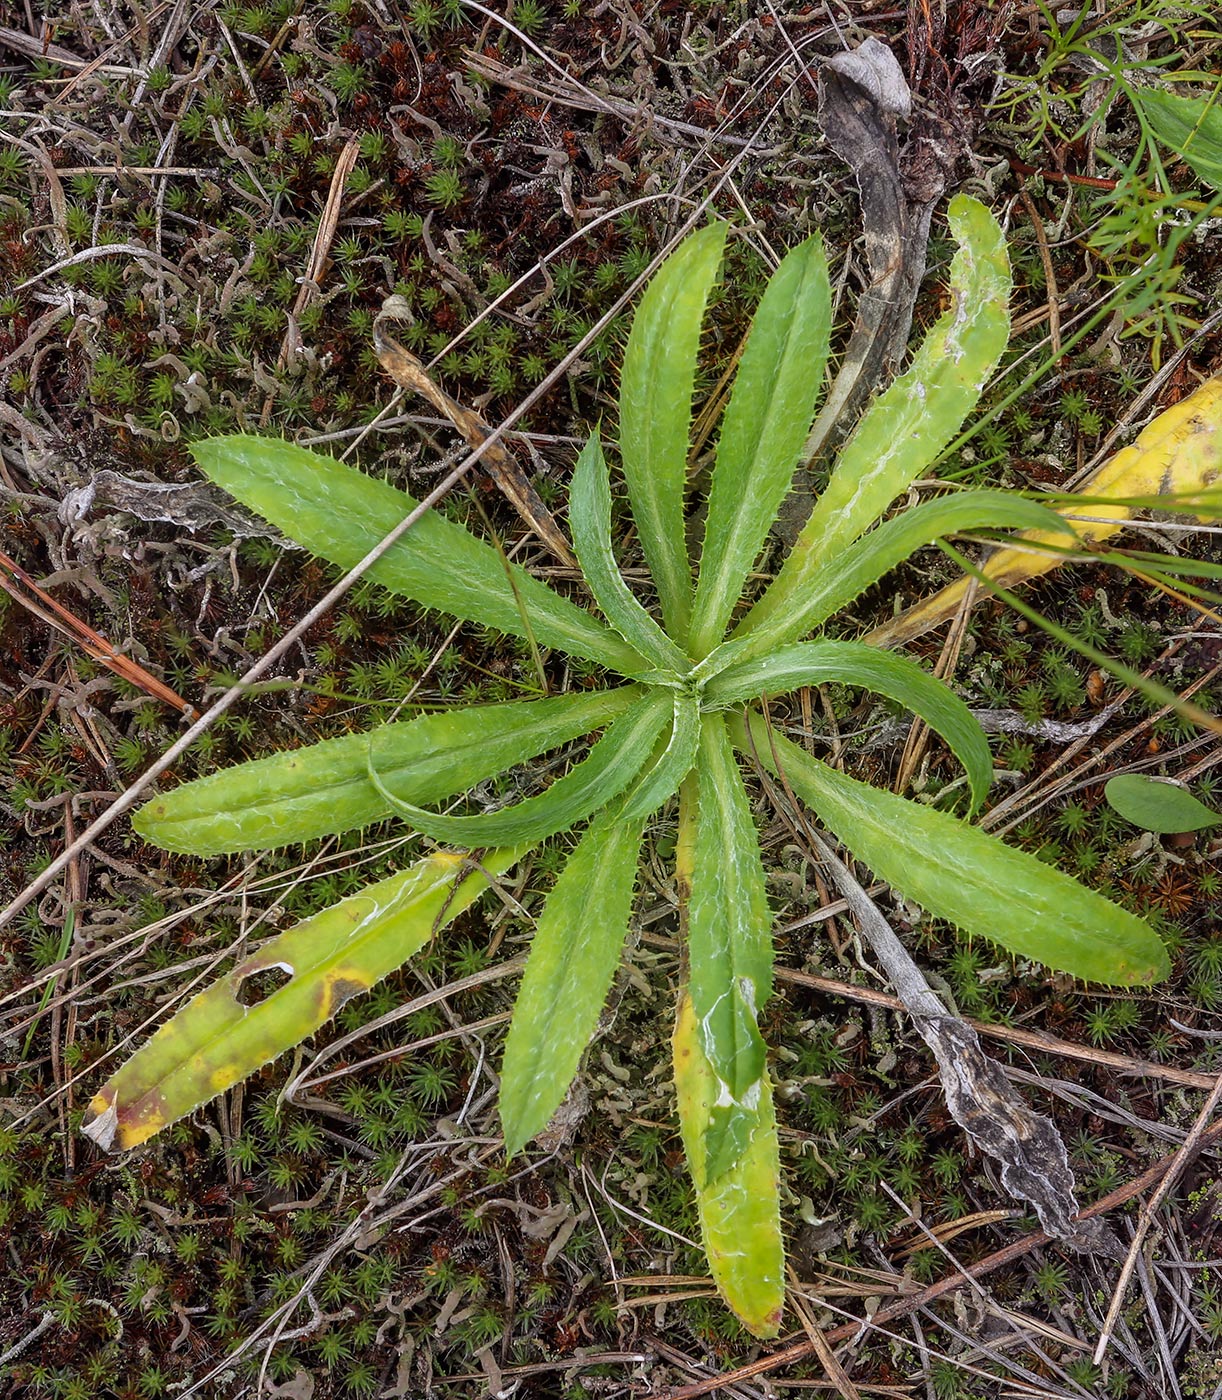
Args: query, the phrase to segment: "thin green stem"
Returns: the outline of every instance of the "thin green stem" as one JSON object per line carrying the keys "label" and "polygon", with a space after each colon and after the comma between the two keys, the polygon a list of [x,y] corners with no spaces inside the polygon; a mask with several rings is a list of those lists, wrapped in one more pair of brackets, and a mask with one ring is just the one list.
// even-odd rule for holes
{"label": "thin green stem", "polygon": [[1171,709],[1209,731],[1222,734],[1222,720],[1181,697],[1175,692],[1098,650],[1025,603],[1012,591],[1001,586],[946,541],[938,541],[939,548],[966,572],[976,579],[993,594],[1057,640],[1118,679],[1127,687]]}

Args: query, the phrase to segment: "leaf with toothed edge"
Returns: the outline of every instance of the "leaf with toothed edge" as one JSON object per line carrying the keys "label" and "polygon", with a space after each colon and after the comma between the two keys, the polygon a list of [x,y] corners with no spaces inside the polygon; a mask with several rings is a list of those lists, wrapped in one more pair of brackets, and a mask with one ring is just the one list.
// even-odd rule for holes
{"label": "leaf with toothed edge", "polygon": [[619,962],[629,920],[645,816],[625,819],[617,806],[595,818],[571,854],[546,901],[536,927],[509,1030],[502,1067],[499,1106],[507,1153],[512,1157],[545,1128],[566,1093],[596,1026]]}
{"label": "leaf with toothed edge", "polygon": [[960,244],[951,266],[952,307],[927,334],[909,370],[874,399],[841,452],[828,482],[776,580],[740,625],[737,636],[755,630],[764,620],[785,616],[823,569],[887,511],[888,506],[930,465],[958,431],[1004,351],[1009,338],[1008,300],[1011,282],[1003,232],[986,206],[968,196],[957,195],[948,206],[951,231]]}
{"label": "leaf with toothed edge", "polygon": [[[1025,531],[1019,538],[994,551],[982,563],[983,574],[1008,589],[1057,569],[1085,545],[1100,563],[1106,559],[1100,545],[1124,529],[1139,508],[1191,511],[1203,522],[1222,514],[1221,503],[1211,489],[1222,471],[1222,378],[1215,376],[1157,415],[1128,446],[1124,447],[1079,483],[1076,490],[1058,499],[1056,514],[1064,520],[1056,534],[1043,530]],[[874,646],[896,646],[912,640],[954,614],[974,580],[962,577],[875,628],[866,639]],[[1131,561],[1113,556],[1112,560],[1128,568]]]}
{"label": "leaf with toothed edge", "polygon": [[664,673],[684,674],[689,668],[688,659],[629,590],[615,561],[611,539],[611,498],[609,473],[597,427],[578,457],[570,491],[570,522],[574,546],[587,584],[605,617],[623,638]]}
{"label": "leaf with toothed edge", "polygon": [[641,773],[673,712],[672,691],[652,688],[611,724],[586,757],[541,793],[499,811],[471,816],[446,816],[421,809],[389,792],[371,764],[369,770],[370,779],[395,810],[419,830],[441,841],[470,846],[533,843],[572,827],[615,798]]}
{"label": "leaf with toothed edge", "polygon": [[1147,923],[1043,861],[949,815],[854,780],[824,764],[771,728],[761,716],[751,715],[748,728],[738,716],[728,720],[733,742],[775,774],[781,774],[794,793],[877,877],[890,883],[897,892],[966,932],[989,939],[1012,952],[1089,981],[1113,985],[1147,984],[1167,977],[1171,965],[1161,939]]}
{"label": "leaf with toothed edge", "polygon": [[[814,575],[804,580],[799,593],[779,605],[748,614],[747,622],[696,667],[696,678],[706,679],[735,662],[761,657],[802,637],[855,600],[882,577],[921,548],[942,537],[967,530],[1019,528],[1049,529],[1072,538],[1071,527],[1049,508],[1004,492],[979,490],[952,494],[920,505],[891,518],[825,562]],[[761,601],[761,607],[771,596],[771,588]]]}
{"label": "leaf with toothed edge", "polygon": [[667,632],[680,649],[686,646],[691,609],[691,576],[684,521],[684,500],[692,407],[701,328],[706,302],[720,264],[727,231],[725,223],[714,222],[690,236],[668,257],[645,291],[633,319],[621,371],[619,446],[633,517],[657,591]]}
{"label": "leaf with toothed edge", "polygon": [[720,642],[747,577],[788,490],[804,444],[821,386],[829,341],[831,293],[821,239],[816,235],[788,253],[769,282],[754,316],[725,411],[717,443],[693,612],[690,643],[692,656],[701,657]]}
{"label": "leaf with toothed edge", "polygon": [[507,1040],[499,1105],[508,1154],[512,1155],[544,1129],[565,1095],[591,1038],[618,964],[628,927],[639,852],[646,821],[677,788],[694,763],[700,732],[699,708],[693,697],[675,696],[675,721],[669,741],[625,796],[594,818],[566,863],[546,901],[531,946]]}
{"label": "leaf with toothed edge", "polygon": [[[306,1038],[335,1015],[347,1000],[368,990],[422,948],[437,931],[473,903],[493,879],[514,865],[528,848],[484,852],[476,869],[464,854],[440,851],[332,906],[264,944],[228,974],[189,1002],[110,1078],[93,1099],[83,1131],[105,1150],[132,1148],[236,1084]],[[275,968],[287,974],[288,980],[251,1006],[242,1002],[243,983]]]}
{"label": "leaf with toothed edge", "polygon": [[688,924],[689,988],[703,1052],[720,1087],[706,1125],[706,1173],[713,1181],[744,1153],[756,1116],[766,1070],[766,1047],[758,1027],[758,1015],[771,993],[773,955],[771,929],[759,843],[748,800],[722,715],[704,715],[696,769],[697,792],[694,857],[692,861]]}
{"label": "leaf with toothed edge", "polygon": [[625,799],[623,813],[626,818],[651,815],[669,797],[676,791],[695,763],[701,734],[701,707],[695,696],[676,691],[673,698],[674,715],[671,735],[665,747],[651,766],[645,769]]}
{"label": "leaf with toothed edge", "polygon": [[611,690],[439,712],[257,759],[190,781],[146,803],[131,819],[137,834],[169,850],[207,856],[251,849],[272,849],[364,827],[393,815],[395,808],[369,778],[370,765],[400,799],[417,803],[440,801],[613,721],[642,697],[640,687],[626,686]]}
{"label": "leaf with toothed edge", "polygon": [[783,647],[758,661],[749,661],[722,671],[705,688],[705,705],[732,705],[764,695],[778,696],[803,686],[834,682],[850,686],[860,686],[899,702],[922,719],[945,740],[968,773],[974,812],[983,802],[993,777],[992,754],[983,730],[964,702],[947,685],[908,658],[889,654],[862,643],[822,640]]}
{"label": "leaf with toothed edge", "polygon": [[[499,1106],[511,1154],[544,1128],[573,1078],[621,961],[644,833],[656,811],[679,790],[675,869],[689,960],[672,1043],[679,1119],[710,1268],[721,1296],[756,1337],[776,1336],[784,1307],[778,1135],[759,1016],[772,988],[771,932],[760,845],[739,764],[750,756],[784,777],[791,791],[874,872],[934,915],[1082,978],[1129,985],[1166,976],[1169,959],[1151,928],[1069,877],[953,816],[852,780],[731,706],[827,679],[871,688],[908,706],[942,734],[967,770],[974,804],[983,798],[991,768],[987,745],[959,698],[911,662],[856,643],[802,640],[921,547],[971,529],[1070,530],[1052,511],[1004,492],[960,492],[881,518],[952,437],[1005,344],[1008,275],[1002,231],[981,204],[958,197],[949,212],[960,247],[951,271],[953,306],[927,335],[909,371],[866,410],[783,569],[727,641],[724,637],[800,451],[822,372],[830,295],[821,251],[813,241],[787,255],[757,309],[721,426],[698,570],[693,577],[685,499],[702,320],[727,233],[715,224],[680,244],[643,295],[628,340],[622,374],[618,446],[630,505],[667,631],[629,591],[612,548],[610,479],[596,431],[577,463],[569,512],[585,580],[610,627],[453,522],[426,511],[368,575],[430,608],[509,633],[639,682],[611,690],[432,714],[235,768],[152,799],[133,819],[138,832],[172,849],[210,854],[308,840],[404,813],[432,837],[478,847],[474,858],[441,850],[272,939],[182,1009],[94,1097],[85,1131],[104,1148],[136,1146],[291,1047],[413,954],[538,840],[585,821],[539,916],[506,1046]],[[196,443],[193,452],[210,477],[321,557],[350,568],[417,508],[411,497],[338,461],[277,440],[237,436]],[[600,730],[602,735],[536,798],[477,817],[425,810],[543,752]],[[586,685],[585,668],[573,667],[562,684]]]}
{"label": "leaf with toothed edge", "polygon": [[708,1118],[721,1086],[705,1058],[690,998],[685,990],[680,997],[672,1048],[678,1109],[688,1166],[694,1184],[703,1245],[718,1292],[751,1333],[762,1340],[776,1336],[780,1328],[784,1301],[784,1255],[779,1206],[780,1173],[779,1146],[770,1082],[765,1074],[745,1135],[746,1147],[729,1167],[710,1180],[706,1151]]}
{"label": "leaf with toothed edge", "polygon": [[[515,564],[507,562],[494,547],[433,511],[427,511],[367,572],[365,577],[431,608],[550,646],[631,677],[653,669],[621,637]],[[313,553],[346,570],[353,567],[418,506],[410,495],[339,461],[279,439],[237,435],[198,440],[191,445],[192,455],[210,479]]]}

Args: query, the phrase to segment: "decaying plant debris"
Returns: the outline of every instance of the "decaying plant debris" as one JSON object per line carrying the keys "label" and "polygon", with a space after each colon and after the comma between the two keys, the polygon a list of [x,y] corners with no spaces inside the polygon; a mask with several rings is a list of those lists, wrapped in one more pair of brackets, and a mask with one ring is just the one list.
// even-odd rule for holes
{"label": "decaying plant debris", "polygon": [[[561,364],[508,442],[548,512],[562,499],[578,439],[608,408],[624,321],[598,328],[706,195],[745,227],[711,336],[732,349],[770,257],[818,225],[833,248],[854,246],[860,182],[819,127],[820,66],[872,39],[895,57],[914,110],[893,129],[902,197],[931,210],[926,280],[909,279],[918,330],[936,319],[946,264],[942,190],[965,186],[1010,221],[1016,366],[989,393],[990,422],[939,466],[957,480],[1066,490],[1219,367],[1208,299],[1219,268],[1200,147],[1143,155],[1143,127],[1107,69],[1120,45],[1138,85],[1204,92],[1217,65],[1209,9],[1144,0],[1136,11],[1035,16],[1005,4],[799,13],[735,6],[370,4],[116,7],[67,2],[51,26],[0,3],[0,480],[5,555],[133,668],[118,679],[17,600],[0,606],[0,754],[7,833],[0,894],[14,900],[182,733],[177,708],[138,689],[143,672],[202,712],[325,595],[332,578],[200,495],[185,440],[244,428],[297,435],[426,494],[464,452],[451,419],[393,393],[369,352],[374,319],[392,292],[412,307],[393,332],[441,391],[495,429]],[[105,1165],[73,1130],[87,1096],[172,1007],[169,988],[205,984],[280,928],[404,862],[394,836],[228,867],[150,854],[112,824],[66,862],[2,931],[0,1218],[10,1265],[0,1285],[0,1381],[12,1394],[253,1394],[312,1395],[626,1394],[823,1379],[827,1344],[839,1350],[838,1381],[963,1396],[1028,1385],[1050,1394],[1212,1394],[1222,1307],[1205,1263],[1218,1254],[1213,1126],[1193,1134],[1097,1368],[1090,1365],[1119,1272],[1027,1232],[993,1169],[954,1126],[912,1022],[868,998],[885,984],[830,876],[761,797],[782,961],[769,1029],[785,1156],[796,1182],[785,1223],[808,1324],[826,1329],[757,1357],[710,1300],[678,1165],[671,1097],[638,1067],[672,1029],[648,983],[678,972],[664,850],[643,883],[621,982],[554,1147],[508,1177],[492,1131],[493,1081],[512,973],[549,872],[527,869],[494,912],[464,917],[420,971],[344,1008],[340,1060],[281,1105],[282,1065],[146,1153]],[[1101,788],[1118,771],[1172,777],[1216,808],[1217,745],[976,592],[949,675],[998,733],[990,828],[1068,865],[1153,919],[1174,950],[1165,997],[1102,996],[960,944],[881,888],[870,894],[950,1009],[988,1028],[998,1057],[1065,1142],[1081,1201],[1129,1248],[1128,1202],[1148,1197],[1216,1080],[1216,1011],[1222,1004],[1216,833],[1152,837],[1108,814]],[[173,764],[177,780],[248,755],[366,727],[397,707],[519,695],[535,663],[410,609],[392,610],[360,586],[292,642]],[[1221,667],[1215,601],[1141,560],[1133,574],[1079,560],[1031,583],[1024,599],[1086,643],[1215,711]],[[890,714],[826,687],[771,713],[823,757],[884,784],[899,772]],[[478,463],[441,509],[487,514],[510,555],[564,586],[565,566],[537,549]],[[855,615],[864,634],[959,572],[933,556]],[[1110,541],[1220,563],[1215,535],[1158,520]],[[867,245],[835,270],[847,330],[877,277]],[[953,775],[935,744],[913,763],[909,791],[933,797]],[[1067,355],[1005,406],[1006,393],[1048,357],[1047,329]],[[942,643],[935,632],[909,647],[931,665]]]}

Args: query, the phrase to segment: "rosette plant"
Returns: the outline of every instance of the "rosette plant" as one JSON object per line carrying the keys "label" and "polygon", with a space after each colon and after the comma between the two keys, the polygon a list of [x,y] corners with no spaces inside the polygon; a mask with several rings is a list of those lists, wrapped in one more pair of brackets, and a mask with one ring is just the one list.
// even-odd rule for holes
{"label": "rosette plant", "polygon": [[[301,842],[399,816],[439,847],[413,865],[270,940],[172,1018],[95,1096],[87,1130],[103,1147],[136,1145],[314,1032],[344,1003],[403,963],[533,846],[583,826],[538,916],[501,1064],[500,1112],[508,1154],[518,1154],[548,1123],[576,1074],[620,962],[630,921],[638,859],[657,815],[677,802],[676,871],[686,952],[672,1047],[679,1118],[710,1268],[724,1299],[756,1336],[776,1333],[784,1299],[778,1141],[760,1015],[772,987],[771,922],[748,778],[755,762],[777,774],[817,820],[882,881],[963,931],[1082,978],[1115,984],[1153,982],[1167,973],[1166,952],[1148,925],[1070,878],[952,814],[873,788],[822,763],[773,728],[760,700],[827,681],[873,690],[915,713],[943,739],[966,772],[972,813],[984,802],[992,774],[988,742],[962,699],[912,660],[854,641],[820,637],[822,625],[919,548],[956,531],[1067,528],[1058,516],[1013,494],[979,490],[954,492],[884,517],[958,431],[1007,344],[1009,275],[1002,231],[982,204],[959,196],[949,210],[958,249],[951,271],[950,307],[927,334],[910,367],[865,412],[779,573],[759,588],[752,572],[796,467],[814,414],[828,351],[831,294],[819,238],[791,250],[769,281],[751,325],[720,426],[700,547],[688,553],[687,510],[689,438],[702,318],[722,257],[727,227],[715,222],[685,239],[647,287],[635,315],[622,366],[616,457],[656,597],[642,602],[623,580],[612,545],[612,478],[597,430],[579,455],[568,512],[574,547],[595,611],[554,591],[461,527],[428,513],[378,562],[369,577],[421,603],[596,665],[608,678],[600,689],[434,713],[238,766],[176,788],[140,809],[135,830],[168,850],[208,855]],[[350,569],[415,506],[407,494],[332,459],[278,440],[241,436],[199,441],[192,452],[208,477],[317,555]],[[438,813],[433,806],[596,730],[599,736],[544,790],[499,810]],[[243,1004],[242,982],[274,966],[288,978],[259,1002]]]}

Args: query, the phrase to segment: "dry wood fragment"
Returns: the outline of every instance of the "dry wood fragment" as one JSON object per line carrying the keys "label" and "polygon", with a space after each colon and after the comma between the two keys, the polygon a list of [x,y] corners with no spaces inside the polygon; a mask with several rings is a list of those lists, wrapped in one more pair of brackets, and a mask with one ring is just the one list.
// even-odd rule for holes
{"label": "dry wood fragment", "polygon": [[[298,340],[297,323],[300,316],[319,294],[321,281],[330,262],[330,250],[338,228],[341,206],[347,183],[359,156],[359,140],[354,137],[347,140],[338,157],[333,171],[326,201],[319,221],[306,270],[301,280],[277,358],[276,368],[281,374],[288,369],[293,346]],[[261,411],[260,424],[266,427],[274,402],[274,394],[268,394]]]}
{"label": "dry wood fragment", "polygon": [[1092,1360],[1096,1366],[1101,1364],[1109,1344],[1121,1310],[1131,1276],[1135,1268],[1141,1249],[1156,1213],[1185,1170],[1201,1149],[1209,1121],[1222,1098],[1222,1075],[1216,1081],[1187,1138],[1168,1162],[1166,1171],[1148,1201],[1144,1204],[1108,1310]]}
{"label": "dry wood fragment", "polygon": [[[1212,1089],[1217,1079],[1215,1075],[1161,1064],[1065,1040],[1049,1033],[968,1018],[964,1021],[978,1034],[1040,1053],[1102,1066],[1123,1075],[1149,1078],[1193,1088]],[[897,996],[866,986],[860,986],[779,966],[774,973],[776,979],[861,1003],[897,1011],[904,1010],[904,1004]],[[847,907],[847,903],[840,901],[835,908]]]}
{"label": "dry wood fragment", "polygon": [[[845,1400],[861,1400],[861,1394],[827,1342],[824,1334],[806,1303],[795,1291],[790,1293],[790,1303],[797,1315],[823,1368],[830,1386]],[[799,1281],[791,1266],[788,1271],[792,1288],[796,1290]]]}
{"label": "dry wood fragment", "polygon": [[1002,1184],[1011,1194],[1031,1204],[1046,1232],[1082,1252],[1111,1252],[1116,1243],[1098,1222],[1090,1229],[1081,1223],[1067,1151],[1059,1132],[1049,1117],[1032,1110],[1008,1079],[1002,1067],[984,1052],[974,1029],[957,1016],[948,1013],[872,899],[816,831],[808,827],[806,838],[828,869],[874,953],[883,966],[912,1022],[935,1056],[949,1113],[977,1147],[1000,1163]]}

